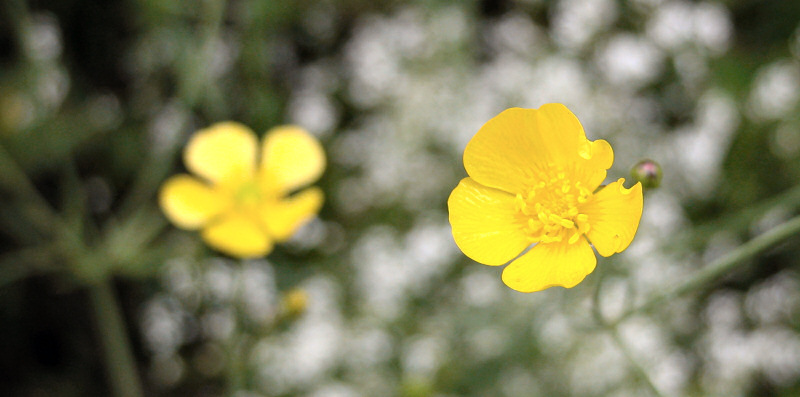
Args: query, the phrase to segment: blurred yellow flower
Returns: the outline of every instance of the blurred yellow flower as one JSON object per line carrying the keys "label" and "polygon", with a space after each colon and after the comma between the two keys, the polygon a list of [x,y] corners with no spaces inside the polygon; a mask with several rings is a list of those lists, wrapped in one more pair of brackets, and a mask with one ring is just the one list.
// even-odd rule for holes
{"label": "blurred yellow flower", "polygon": [[233,122],[222,122],[199,131],[191,138],[184,152],[184,162],[188,170],[198,177],[183,174],[171,177],[162,186],[159,197],[160,205],[168,219],[181,228],[189,230],[201,229],[201,235],[205,242],[218,251],[240,258],[263,256],[271,252],[274,243],[287,240],[298,228],[316,215],[323,202],[323,193],[319,188],[311,187],[292,194],[296,190],[317,180],[325,169],[325,154],[319,142],[303,129],[295,126],[276,127],[267,132],[260,147],[256,135],[246,126]]}
{"label": "blurred yellow flower", "polygon": [[[488,121],[467,144],[464,154],[464,165],[469,177],[462,179],[448,199],[449,217],[455,242],[468,257],[485,265],[498,266],[511,262],[503,271],[502,278],[505,284],[516,291],[533,292],[556,286],[570,288],[576,285],[595,269],[596,259],[589,241],[601,255],[606,257],[626,249],[636,233],[641,216],[643,203],[642,188],[640,182],[628,190],[623,187],[624,178],[598,189],[613,161],[613,150],[605,140],[588,141],[579,120],[562,104],[547,104],[538,109],[510,108]],[[520,256],[532,244],[532,248]]]}
{"label": "blurred yellow flower", "polygon": [[294,317],[304,313],[308,305],[309,297],[308,293],[303,288],[293,288],[284,294],[281,300],[281,313],[287,317]]}

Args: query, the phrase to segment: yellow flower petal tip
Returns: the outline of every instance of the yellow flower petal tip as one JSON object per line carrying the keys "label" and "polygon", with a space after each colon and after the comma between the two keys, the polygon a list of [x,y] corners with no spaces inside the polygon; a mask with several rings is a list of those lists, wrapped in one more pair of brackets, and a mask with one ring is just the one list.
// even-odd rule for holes
{"label": "yellow flower petal tip", "polygon": [[[286,191],[293,190],[309,184],[317,180],[324,171],[326,160],[324,151],[318,140],[300,127],[294,126],[280,126],[272,129],[268,132],[262,146],[262,159],[267,160],[262,163],[262,172],[275,180]],[[301,163],[295,159],[304,159]]]}
{"label": "yellow flower petal tip", "polygon": [[595,269],[596,259],[592,246],[604,257],[621,252],[632,242],[641,217],[643,200],[641,183],[625,189],[622,178],[598,190],[613,162],[614,156],[611,145],[605,140],[589,141],[577,117],[562,104],[547,104],[537,109],[512,108],[502,112],[487,122],[468,143],[464,153],[464,165],[469,177],[462,180],[448,198],[449,218],[454,239],[464,254],[479,263],[495,266],[507,264],[501,279],[512,289],[523,292],[539,291],[553,286],[574,287]]}
{"label": "yellow flower petal tip", "polygon": [[169,178],[162,186],[159,193],[159,203],[166,217],[178,227],[189,230],[198,229],[221,211],[224,205],[224,199],[215,190],[193,177],[183,174]]}
{"label": "yellow flower petal tip", "polygon": [[212,183],[217,183],[237,178],[250,178],[255,170],[256,163],[258,138],[247,126],[234,122],[221,122],[201,130],[194,134],[190,139],[184,152],[184,162],[188,170],[198,176]]}
{"label": "yellow flower petal tip", "polygon": [[228,255],[241,258],[261,257],[270,253],[275,243],[289,239],[298,228],[316,216],[325,198],[319,188],[311,187],[293,194],[295,190],[315,182],[325,169],[325,155],[322,146],[314,136],[297,126],[281,126],[269,130],[262,141],[260,152],[256,134],[246,126],[235,122],[221,122],[201,130],[191,137],[184,151],[184,161],[187,169],[197,177],[185,174],[174,176],[165,181],[159,192],[159,204],[166,217],[178,227],[189,230],[200,229],[203,240],[212,248]]}

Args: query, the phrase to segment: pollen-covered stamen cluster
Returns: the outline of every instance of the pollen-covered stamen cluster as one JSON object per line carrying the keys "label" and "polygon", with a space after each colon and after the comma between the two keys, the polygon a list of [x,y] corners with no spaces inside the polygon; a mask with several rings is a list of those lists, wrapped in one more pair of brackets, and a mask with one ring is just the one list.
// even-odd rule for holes
{"label": "pollen-covered stamen cluster", "polygon": [[522,226],[531,242],[540,242],[545,243],[566,241],[570,244],[577,242],[580,236],[589,231],[588,215],[579,213],[579,205],[588,201],[592,193],[578,181],[572,181],[567,178],[567,173],[561,168],[552,173],[537,175],[536,182],[531,183],[526,193],[517,193],[515,203]]}

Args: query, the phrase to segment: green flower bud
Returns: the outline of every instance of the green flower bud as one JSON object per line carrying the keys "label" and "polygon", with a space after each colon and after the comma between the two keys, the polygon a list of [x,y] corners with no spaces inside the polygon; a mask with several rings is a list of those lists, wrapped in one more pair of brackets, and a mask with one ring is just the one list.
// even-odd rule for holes
{"label": "green flower bud", "polygon": [[646,159],[640,161],[631,168],[631,176],[635,181],[639,181],[645,189],[650,189],[659,187],[662,177],[662,170],[659,164],[652,160]]}

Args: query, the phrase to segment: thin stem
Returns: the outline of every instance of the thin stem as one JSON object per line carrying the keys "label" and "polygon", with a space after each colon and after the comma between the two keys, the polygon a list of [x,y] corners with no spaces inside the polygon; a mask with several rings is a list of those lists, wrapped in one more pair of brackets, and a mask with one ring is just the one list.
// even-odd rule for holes
{"label": "thin stem", "polygon": [[191,107],[198,103],[203,94],[202,91],[208,88],[213,81],[210,80],[207,71],[209,61],[213,55],[217,39],[224,17],[226,6],[226,0],[208,0],[204,2],[201,12],[201,17],[204,21],[200,31],[201,39],[200,45],[193,61],[185,66],[188,70],[183,75],[184,78],[179,86],[179,95]]}
{"label": "thin stem", "polygon": [[785,209],[790,211],[800,207],[800,184],[777,195],[762,201],[752,206],[748,206],[740,211],[694,227],[691,233],[688,233],[682,238],[675,239],[673,242],[676,246],[683,245],[687,242],[694,242],[694,243],[706,241],[714,232],[721,230],[742,230],[747,228],[754,220],[775,209]]}
{"label": "thin stem", "polygon": [[22,211],[37,228],[43,232],[52,231],[54,222],[58,228],[63,228],[64,226],[61,220],[51,206],[39,192],[22,168],[20,167],[3,145],[0,145],[0,188],[5,189],[19,197],[25,200],[25,206],[28,211]]}
{"label": "thin stem", "polygon": [[[246,365],[251,347],[252,347],[245,328],[245,315],[240,304],[242,298],[244,283],[244,273],[239,271],[236,277],[233,291],[235,314],[235,328],[232,333],[225,342],[227,353],[227,395],[234,397],[237,392],[246,388],[247,384],[246,373],[247,369]],[[246,260],[240,262],[240,270],[246,266]]]}
{"label": "thin stem", "polygon": [[[78,221],[71,225],[65,221],[61,214],[57,212],[39,191],[29,177],[2,144],[0,144],[0,190],[5,190],[15,195],[16,204],[14,210],[29,224],[38,232],[43,245],[52,244],[55,249],[62,244],[71,248],[71,252],[83,251],[85,246],[81,240],[81,222]],[[33,273],[28,271],[26,274],[18,274],[23,277]],[[23,240],[29,236],[18,236]],[[32,265],[42,265],[43,261]],[[77,267],[73,269],[81,269]]]}
{"label": "thin stem", "polygon": [[663,397],[665,396],[654,383],[644,367],[642,365],[635,357],[627,345],[622,339],[617,328],[610,328],[609,332],[612,338],[620,350],[632,367],[638,378],[643,382],[655,397]]}
{"label": "thin stem", "polygon": [[8,17],[8,23],[13,27],[12,32],[17,45],[26,61],[30,61],[30,56],[27,43],[28,40],[27,35],[30,28],[30,19],[27,6],[24,0],[9,0],[4,2]]}
{"label": "thin stem", "polygon": [[754,238],[696,272],[693,276],[681,283],[659,294],[653,296],[641,305],[623,314],[610,325],[614,326],[637,313],[646,311],[663,302],[671,300],[703,286],[729,272],[749,259],[757,255],[800,232],[800,215]]}
{"label": "thin stem", "polygon": [[597,269],[596,284],[592,296],[592,313],[597,323],[601,324],[605,324],[605,318],[602,311],[600,300],[600,294],[602,287],[603,282],[605,275],[605,267],[601,267]]}
{"label": "thin stem", "polygon": [[247,381],[246,378],[246,358],[251,347],[246,335],[237,332],[226,341],[227,349],[228,368],[227,375],[227,395],[234,397],[240,390],[245,390]]}
{"label": "thin stem", "polygon": [[0,289],[12,284],[34,274],[40,272],[53,270],[49,265],[53,257],[53,250],[51,246],[39,245],[34,247],[21,249],[15,252],[0,255]]}
{"label": "thin stem", "polygon": [[[203,1],[202,15],[203,23],[199,33],[199,41],[198,50],[192,52],[191,58],[184,67],[179,69],[179,76],[178,97],[189,110],[197,104],[204,89],[214,82],[207,80],[203,73],[208,64],[208,60],[213,54],[213,47],[223,23],[227,2],[223,0]],[[178,142],[171,142],[165,147],[160,147],[152,151],[144,164],[139,170],[132,187],[120,207],[119,214],[128,214],[134,211],[141,203],[150,200],[157,190],[159,185],[169,173],[172,168],[172,160],[178,149]],[[183,129],[181,124],[177,129]]]}
{"label": "thin stem", "polygon": [[135,362],[125,326],[121,308],[113,290],[111,279],[106,277],[89,286],[89,293],[95,313],[98,329],[101,339],[109,378],[113,391],[113,397],[143,397],[142,391]]}

